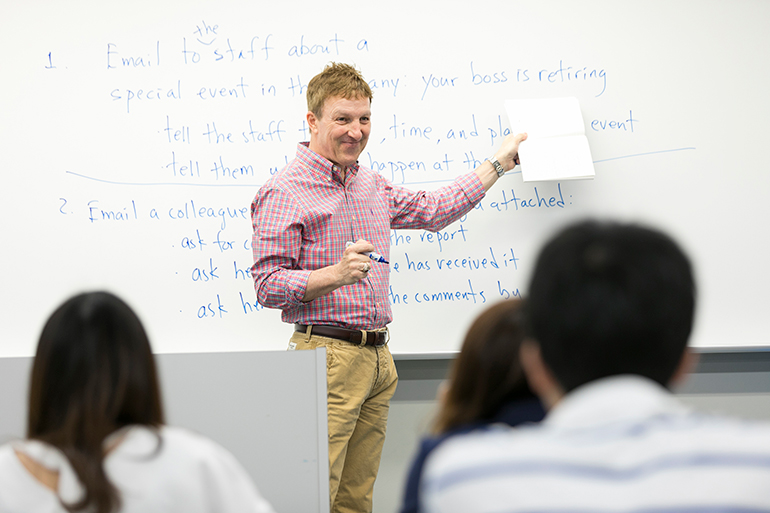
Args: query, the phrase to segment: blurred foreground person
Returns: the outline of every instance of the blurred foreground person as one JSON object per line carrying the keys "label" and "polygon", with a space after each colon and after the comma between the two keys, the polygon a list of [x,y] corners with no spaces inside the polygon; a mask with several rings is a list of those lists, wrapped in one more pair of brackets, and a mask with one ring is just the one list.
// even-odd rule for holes
{"label": "blurred foreground person", "polygon": [[450,438],[484,429],[495,424],[511,426],[540,421],[545,413],[540,401],[529,388],[519,362],[520,346],[524,338],[523,308],[520,300],[513,299],[496,303],[481,313],[473,322],[467,333],[459,354],[453,364],[448,381],[448,387],[440,394],[440,408],[433,426],[433,435],[423,439],[408,475],[401,513],[412,513],[421,511],[419,493],[424,463],[429,454],[441,444]]}
{"label": "blurred foreground person", "polygon": [[164,425],[158,378],[149,342],[140,320],[126,303],[110,293],[96,292],[78,295],[65,302],[49,318],[40,336],[30,381],[27,439],[0,446],[0,513],[58,513],[62,512],[123,513],[182,512],[187,513],[272,513],[273,509],[260,495],[243,468],[232,455],[211,440],[185,430]]}
{"label": "blurred foreground person", "polygon": [[531,387],[550,411],[539,425],[472,434],[446,442],[428,459],[423,489],[425,512],[463,512],[584,511],[683,512],[770,511],[770,425],[693,412],[679,402],[668,389],[686,375],[694,362],[687,348],[695,308],[695,284],[689,260],[675,242],[658,231],[635,225],[587,221],[567,228],[546,244],[537,260],[525,305],[529,339],[521,345],[521,363]]}

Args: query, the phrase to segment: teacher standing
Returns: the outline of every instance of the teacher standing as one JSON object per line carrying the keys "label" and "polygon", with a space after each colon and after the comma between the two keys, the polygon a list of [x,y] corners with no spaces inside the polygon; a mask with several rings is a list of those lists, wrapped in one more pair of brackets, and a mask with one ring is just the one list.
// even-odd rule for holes
{"label": "teacher standing", "polygon": [[518,145],[527,135],[508,136],[493,157],[483,162],[476,170],[435,191],[413,191],[392,184],[381,175],[358,164],[358,158],[366,146],[371,129],[371,89],[358,70],[347,64],[332,63],[310,81],[307,88],[309,142],[298,143],[295,159],[260,188],[252,204],[254,266],[252,270],[258,302],[266,307],[282,309],[282,321],[295,325],[288,349],[303,350],[327,347],[328,410],[331,512],[371,512],[372,494],[384,442],[389,404],[396,388],[397,374],[387,343],[392,313],[388,295],[390,270],[387,264],[370,259],[369,252],[378,252],[388,261],[391,229],[422,229],[437,232],[469,212],[501,175],[518,163]]}

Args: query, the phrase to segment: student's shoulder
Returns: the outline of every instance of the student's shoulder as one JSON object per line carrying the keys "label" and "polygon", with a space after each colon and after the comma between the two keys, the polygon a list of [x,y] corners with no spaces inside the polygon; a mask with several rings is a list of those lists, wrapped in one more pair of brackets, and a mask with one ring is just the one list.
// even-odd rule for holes
{"label": "student's shoulder", "polygon": [[478,426],[467,432],[455,434],[442,441],[431,453],[426,466],[428,473],[430,468],[445,470],[452,468],[460,468],[470,466],[482,466],[503,460],[507,461],[530,457],[539,452],[541,447],[548,443],[548,437],[544,432],[543,426],[538,424],[519,425],[515,427],[502,423]]}
{"label": "student's shoulder", "polygon": [[24,443],[20,440],[0,445],[0,512],[7,513],[38,511],[49,511],[54,512],[65,511],[59,507],[58,500],[54,494],[37,481],[24,467],[16,455],[16,448]]}
{"label": "student's shoulder", "polygon": [[[15,465],[17,461],[18,461],[11,443],[8,443],[0,445],[0,477],[7,473],[10,468]],[[2,489],[4,480],[0,478],[0,489]]]}
{"label": "student's shoulder", "polygon": [[125,457],[155,455],[149,461],[157,460],[159,463],[172,461],[177,463],[184,462],[191,463],[196,460],[207,460],[219,458],[228,453],[224,448],[210,438],[188,429],[171,426],[163,426],[156,428],[141,426],[132,426],[127,429],[123,440],[114,452],[118,459]]}
{"label": "student's shoulder", "polygon": [[751,419],[707,413],[694,412],[684,418],[681,424],[682,437],[687,439],[688,443],[699,443],[705,446],[715,446],[723,449],[727,448],[738,449],[745,447],[755,451],[770,455],[770,424],[767,420]]}
{"label": "student's shoulder", "polygon": [[164,426],[161,431],[162,438],[164,444],[168,444],[170,449],[184,453],[191,457],[213,455],[219,455],[227,452],[222,446],[213,440],[197,432],[184,428],[172,426]]}
{"label": "student's shoulder", "polygon": [[7,459],[12,453],[13,455],[13,448],[11,443],[7,443],[3,444],[0,444],[0,461]]}

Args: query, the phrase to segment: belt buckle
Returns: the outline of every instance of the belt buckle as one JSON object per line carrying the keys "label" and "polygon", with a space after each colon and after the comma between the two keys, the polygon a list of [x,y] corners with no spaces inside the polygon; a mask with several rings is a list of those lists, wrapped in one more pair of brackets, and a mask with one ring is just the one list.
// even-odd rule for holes
{"label": "belt buckle", "polygon": [[389,329],[386,325],[385,327],[377,332],[378,334],[382,332],[386,333],[385,334],[385,340],[383,344],[379,344],[383,346],[388,344],[390,339],[390,336]]}
{"label": "belt buckle", "polygon": [[[385,326],[386,327],[373,331],[375,335],[375,346],[379,347],[387,345],[390,339],[389,327]],[[384,333],[385,339],[383,343],[378,343],[379,339],[379,335]]]}
{"label": "belt buckle", "polygon": [[[361,347],[367,345],[368,335],[370,333],[374,335],[374,342],[371,346],[377,347],[387,345],[390,339],[389,329],[387,326],[381,329],[370,331],[364,330],[360,330],[361,334],[361,341],[358,345]],[[379,335],[384,332],[385,334],[385,342],[381,344],[378,343]]]}

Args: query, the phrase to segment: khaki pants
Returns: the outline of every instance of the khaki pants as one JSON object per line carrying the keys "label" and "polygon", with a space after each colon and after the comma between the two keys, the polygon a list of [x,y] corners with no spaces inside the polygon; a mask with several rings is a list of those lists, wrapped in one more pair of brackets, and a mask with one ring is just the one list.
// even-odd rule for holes
{"label": "khaki pants", "polygon": [[377,347],[357,345],[331,338],[313,335],[295,332],[291,338],[290,349],[304,350],[326,347],[327,357],[328,415],[331,513],[366,513],[372,511],[372,497],[386,431],[389,404],[397,386],[397,373],[387,345]]}

